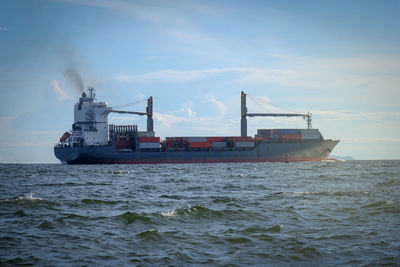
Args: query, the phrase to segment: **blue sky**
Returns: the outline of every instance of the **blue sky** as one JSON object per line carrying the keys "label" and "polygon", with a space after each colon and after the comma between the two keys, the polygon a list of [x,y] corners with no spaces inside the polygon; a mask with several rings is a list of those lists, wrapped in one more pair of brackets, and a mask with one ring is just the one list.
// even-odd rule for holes
{"label": "blue sky", "polygon": [[[105,100],[112,106],[143,99],[150,95],[154,97],[155,125],[156,134],[162,137],[184,135],[240,135],[240,90],[249,93],[248,104],[249,112],[293,111],[313,113],[313,126],[320,129],[326,138],[342,139],[333,154],[342,156],[349,155],[357,159],[400,159],[400,30],[400,1],[139,1],[117,0],[113,1],[65,0],[52,1],[32,0],[2,1],[0,11],[0,89],[2,94],[0,113],[0,162],[57,162],[51,149],[65,130],[69,130],[73,121],[73,106],[80,95],[65,75],[67,67],[76,70],[81,76],[85,87],[94,85],[99,100]],[[306,124],[302,119],[248,118],[248,133],[253,135],[257,128],[303,128]],[[140,129],[145,129],[145,118],[110,115],[109,120],[114,123],[137,123]],[[143,102],[128,109],[139,111],[146,107]]]}

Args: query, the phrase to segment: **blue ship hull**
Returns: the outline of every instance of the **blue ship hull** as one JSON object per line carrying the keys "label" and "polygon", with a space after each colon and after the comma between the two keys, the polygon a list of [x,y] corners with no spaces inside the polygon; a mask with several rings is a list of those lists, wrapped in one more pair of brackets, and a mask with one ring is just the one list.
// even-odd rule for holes
{"label": "blue ship hull", "polygon": [[55,146],[54,151],[56,156],[59,160],[68,164],[148,164],[171,163],[207,163],[230,162],[259,162],[278,161],[283,162],[288,161],[292,162],[297,161],[319,161],[327,159],[333,149],[339,141],[335,140],[313,140],[311,141],[283,142],[265,142],[257,143],[255,147],[246,150],[235,148],[228,150],[214,150],[212,149],[200,151],[187,150],[181,151],[151,151],[153,152],[118,151],[115,146],[64,147],[60,146]]}

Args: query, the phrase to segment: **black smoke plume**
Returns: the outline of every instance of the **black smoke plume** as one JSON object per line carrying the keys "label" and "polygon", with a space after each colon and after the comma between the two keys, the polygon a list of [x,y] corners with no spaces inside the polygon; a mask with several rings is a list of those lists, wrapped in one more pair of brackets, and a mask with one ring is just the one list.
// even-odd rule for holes
{"label": "black smoke plume", "polygon": [[72,67],[67,67],[64,72],[64,74],[67,78],[69,82],[75,90],[81,93],[84,91],[84,86],[81,75]]}

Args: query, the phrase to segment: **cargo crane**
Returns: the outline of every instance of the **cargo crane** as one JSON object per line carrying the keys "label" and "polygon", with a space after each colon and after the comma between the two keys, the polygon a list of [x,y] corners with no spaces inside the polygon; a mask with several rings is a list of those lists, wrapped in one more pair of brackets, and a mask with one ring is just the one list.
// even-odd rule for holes
{"label": "cargo crane", "polygon": [[312,128],[312,116],[309,112],[305,114],[295,113],[247,113],[246,98],[246,94],[242,90],[241,95],[241,136],[243,137],[247,137],[247,117],[302,117],[307,120],[307,128],[310,129]]}
{"label": "cargo crane", "polygon": [[110,109],[105,111],[106,114],[112,113],[125,114],[129,114],[143,116],[147,115],[147,132],[152,132],[154,127],[153,126],[153,103],[152,96],[149,96],[151,97],[147,99],[147,103],[146,112],[142,112],[126,111]]}

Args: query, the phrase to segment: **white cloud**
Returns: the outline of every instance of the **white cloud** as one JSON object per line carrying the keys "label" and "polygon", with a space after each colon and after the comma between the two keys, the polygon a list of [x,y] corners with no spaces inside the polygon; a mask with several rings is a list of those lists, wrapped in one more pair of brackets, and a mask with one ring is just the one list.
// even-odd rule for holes
{"label": "white cloud", "polygon": [[227,106],[223,103],[222,102],[217,100],[214,95],[213,93],[207,93],[205,97],[207,101],[214,105],[217,109],[222,117],[225,116],[225,115],[227,111]]}
{"label": "white cloud", "polygon": [[211,77],[221,73],[234,70],[232,69],[218,69],[214,68],[212,69],[208,69],[188,71],[174,70],[163,70],[141,74],[135,75],[130,75],[122,74],[114,76],[116,81],[122,82],[145,81],[153,81],[155,80],[159,81],[182,82],[189,82],[203,79]]}
{"label": "white cloud", "polygon": [[190,121],[190,118],[186,117],[169,114],[154,112],[154,118],[160,122],[162,127],[168,128],[175,124],[179,123],[186,122]]}
{"label": "white cloud", "polygon": [[335,111],[319,110],[315,110],[311,114],[322,116],[321,120],[325,119],[332,120],[354,121],[356,120],[377,121],[381,121],[386,120],[390,118],[394,121],[400,121],[400,112],[380,112],[382,111],[374,112],[358,112],[342,110],[343,111]]}
{"label": "white cloud", "polygon": [[185,45],[180,49],[190,50],[191,52],[204,54],[215,53],[221,53],[225,51],[221,42],[205,33],[201,33],[193,23],[192,17],[199,14],[208,16],[215,15],[215,11],[208,3],[208,5],[185,1],[160,1],[156,0],[148,1],[138,1],[116,0],[111,1],[105,0],[60,0],[62,1],[82,5],[98,7],[109,9],[127,14],[136,20],[144,21],[153,24],[158,30],[177,43]]}
{"label": "white cloud", "polygon": [[52,83],[52,87],[53,91],[57,94],[59,100],[62,101],[68,99],[72,99],[74,98],[70,96],[62,89],[61,88],[56,80],[53,80]]}
{"label": "white cloud", "polygon": [[191,117],[196,117],[196,112],[192,111],[192,109],[190,108],[186,108],[187,114]]}

